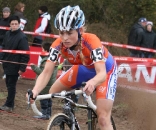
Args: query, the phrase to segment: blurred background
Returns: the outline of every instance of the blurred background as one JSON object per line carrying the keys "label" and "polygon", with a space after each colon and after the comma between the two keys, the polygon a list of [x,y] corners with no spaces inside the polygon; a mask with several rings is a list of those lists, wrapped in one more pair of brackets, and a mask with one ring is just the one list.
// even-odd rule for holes
{"label": "blurred background", "polygon": [[[54,28],[53,23],[54,19],[59,10],[65,6],[69,5],[73,6],[75,5],[79,5],[82,10],[84,11],[86,18],[86,20],[87,32],[91,32],[96,34],[101,40],[102,41],[112,42],[124,44],[127,44],[127,37],[131,27],[135,22],[137,22],[140,17],[146,17],[149,21],[153,21],[154,24],[153,29],[156,30],[155,24],[156,22],[156,0],[20,0],[22,1],[16,0],[0,0],[0,4],[1,10],[3,9],[2,8],[7,6],[11,8],[11,14],[14,14],[14,7],[18,2],[22,2],[26,5],[24,13],[24,15],[28,20],[28,22],[25,28],[25,31],[33,31],[34,26],[36,21],[38,17],[38,7],[44,5],[48,7],[48,11],[52,17],[51,21],[52,29],[52,33],[57,35],[58,31]],[[124,50],[120,48],[108,47],[109,50],[115,55],[127,55],[128,51],[124,49]],[[28,34],[28,38],[31,43],[32,40],[32,36]],[[49,38],[45,39],[52,42],[54,39]],[[2,11],[0,12],[2,16]]]}

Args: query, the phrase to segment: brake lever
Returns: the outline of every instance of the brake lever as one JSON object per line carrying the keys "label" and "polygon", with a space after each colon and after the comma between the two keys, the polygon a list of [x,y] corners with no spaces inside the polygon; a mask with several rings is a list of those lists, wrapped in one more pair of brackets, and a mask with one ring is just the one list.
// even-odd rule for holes
{"label": "brake lever", "polygon": [[83,90],[84,86],[85,88],[86,82],[82,82],[81,87],[82,85],[82,94],[84,98],[85,101],[88,97],[87,95]]}
{"label": "brake lever", "polygon": [[28,103],[27,107],[27,111],[30,107],[30,95],[28,93],[28,99],[27,103]]}
{"label": "brake lever", "polygon": [[30,98],[34,100],[37,98],[33,98],[33,93],[31,89],[28,89],[27,94],[28,92],[28,99],[27,104],[28,102],[27,111],[30,107]]}

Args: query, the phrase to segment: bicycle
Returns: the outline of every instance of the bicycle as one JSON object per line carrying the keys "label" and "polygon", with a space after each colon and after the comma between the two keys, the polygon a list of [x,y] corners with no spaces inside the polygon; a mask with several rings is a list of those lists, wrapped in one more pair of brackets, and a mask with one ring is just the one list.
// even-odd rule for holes
{"label": "bicycle", "polygon": [[[31,106],[33,111],[36,115],[40,115],[41,116],[42,114],[38,109],[36,105],[35,101],[44,99],[55,98],[59,98],[64,99],[63,111],[62,113],[58,113],[52,116],[48,123],[46,130],[80,130],[80,127],[75,115],[75,111],[74,111],[77,106],[77,108],[86,109],[88,112],[88,120],[87,122],[88,126],[88,130],[96,130],[97,120],[96,107],[93,103],[91,97],[86,95],[82,90],[74,90],[70,91],[63,91],[59,93],[49,94],[42,95],[38,95],[35,100]],[[71,98],[72,96],[76,95],[80,95],[81,93],[83,97],[84,97],[87,103],[87,105],[78,104],[74,102]],[[30,103],[30,98],[32,98],[32,91],[30,90],[28,90],[28,106]],[[112,115],[110,119],[113,127],[113,130],[116,130],[115,122],[114,121]]]}

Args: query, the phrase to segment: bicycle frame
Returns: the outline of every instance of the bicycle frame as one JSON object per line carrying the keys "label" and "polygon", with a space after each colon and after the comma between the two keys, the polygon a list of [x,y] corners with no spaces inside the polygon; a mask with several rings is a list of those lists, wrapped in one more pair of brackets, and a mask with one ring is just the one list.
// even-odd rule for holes
{"label": "bicycle frame", "polygon": [[[75,117],[74,108],[74,107],[71,103],[70,101],[65,98],[65,103],[63,107],[63,113],[65,114],[72,119],[73,124],[72,125],[71,130],[75,130],[75,127],[77,130],[81,130],[80,129],[79,125]],[[70,99],[70,98],[69,97],[69,99]]]}
{"label": "bicycle frame", "polygon": [[72,122],[74,122],[72,126],[72,129],[70,130],[75,130],[75,126],[77,130],[80,130],[79,124],[75,117],[74,109],[75,107],[83,109],[87,109],[88,113],[88,120],[87,122],[88,126],[88,130],[93,130],[92,125],[93,127],[92,120],[93,122],[93,118],[97,118],[97,116],[94,110],[86,105],[84,105],[78,104],[73,102],[70,98],[66,97],[65,100],[66,103],[64,104],[63,109],[63,113],[64,113],[72,119]]}

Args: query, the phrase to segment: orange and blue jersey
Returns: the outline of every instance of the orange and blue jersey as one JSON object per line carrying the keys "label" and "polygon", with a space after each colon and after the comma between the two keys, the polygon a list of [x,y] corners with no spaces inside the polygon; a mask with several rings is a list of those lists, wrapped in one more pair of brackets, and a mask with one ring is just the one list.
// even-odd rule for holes
{"label": "orange and blue jersey", "polygon": [[[106,98],[114,100],[116,88],[116,81],[113,80],[117,80],[117,72],[116,63],[112,56],[106,48],[102,44],[100,40],[96,35],[88,33],[84,33],[82,36],[81,47],[80,45],[79,51],[72,51],[68,48],[65,47],[62,43],[60,38],[56,39],[53,43],[50,50],[50,54],[48,60],[56,63],[60,56],[62,56],[66,59],[72,64],[73,64],[73,67],[71,68],[59,78],[60,80],[65,86],[75,88],[80,87],[82,82],[87,81],[94,77],[96,74],[95,68],[94,67],[94,63],[99,62],[105,64],[107,75],[107,80],[103,83],[95,88],[97,88],[97,98]],[[113,85],[114,83],[115,81],[115,85]]]}

